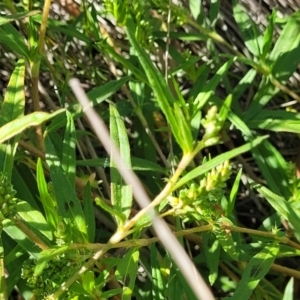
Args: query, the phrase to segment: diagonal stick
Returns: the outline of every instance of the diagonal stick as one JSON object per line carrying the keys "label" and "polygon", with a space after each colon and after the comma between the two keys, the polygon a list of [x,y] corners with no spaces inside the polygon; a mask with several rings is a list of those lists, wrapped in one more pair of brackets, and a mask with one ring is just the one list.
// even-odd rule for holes
{"label": "diagonal stick", "polygon": [[[78,79],[72,78],[69,83],[70,86],[81,105],[94,131],[106,150],[108,154],[112,153],[117,166],[118,170],[126,183],[131,185],[135,199],[141,208],[145,208],[149,206],[151,202],[136,174],[126,166],[122,160],[119,152],[115,145],[111,141],[109,132],[104,122],[91,106],[90,102],[81,86]],[[214,298],[210,290],[183,248],[182,247],[164,220],[157,216],[155,211],[152,207],[148,212],[152,220],[152,224],[161,242],[169,252],[188,283],[198,299],[203,300],[213,300]],[[115,243],[120,241],[125,236],[114,234],[108,243]],[[100,257],[103,249],[99,251]],[[93,256],[97,258],[97,253]]]}

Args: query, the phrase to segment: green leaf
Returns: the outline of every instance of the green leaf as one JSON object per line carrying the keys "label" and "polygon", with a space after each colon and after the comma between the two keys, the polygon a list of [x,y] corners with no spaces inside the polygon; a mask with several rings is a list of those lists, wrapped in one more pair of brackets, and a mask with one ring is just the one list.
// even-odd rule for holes
{"label": "green leaf", "polygon": [[116,275],[119,275],[125,283],[125,286],[123,287],[122,300],[131,300],[133,295],[133,290],[135,285],[135,281],[137,276],[138,264],[139,254],[139,250],[135,248],[131,248],[125,255],[118,263],[117,266]]}
{"label": "green leaf", "polygon": [[16,20],[23,19],[23,18],[32,16],[40,13],[40,11],[36,10],[32,11],[24,12],[21,13],[13,14],[5,16],[1,15],[0,18],[0,26],[4,25],[5,24]]}
{"label": "green leaf", "polygon": [[[95,273],[92,271],[88,270],[83,274],[81,276],[82,283],[82,287],[83,287],[85,291],[91,295],[93,294],[95,286]],[[103,298],[103,295],[102,296]]]}
{"label": "green leaf", "polygon": [[196,111],[202,108],[207,102],[213,94],[216,89],[216,88],[222,79],[226,74],[228,70],[232,64],[235,60],[235,58],[231,58],[230,60],[226,62],[223,66],[220,67],[216,73],[208,83],[203,83],[202,86],[203,86],[194,101],[194,105],[195,107],[194,111]]}
{"label": "green leaf", "polygon": [[22,132],[26,129],[32,126],[37,126],[61,113],[65,111],[64,109],[61,109],[57,111],[50,114],[42,112],[35,112],[14,120],[6,124],[0,128],[0,143],[2,143],[7,140]]}
{"label": "green leaf", "polygon": [[90,91],[87,94],[88,98],[90,99],[94,106],[106,100],[118,91],[130,78],[131,77],[127,76],[117,80],[113,80],[99,87],[94,88]]}
{"label": "green leaf", "polygon": [[122,289],[120,288],[116,289],[111,289],[108,291],[102,293],[101,296],[104,299],[110,299],[114,296],[121,293],[122,291]]}
{"label": "green leaf", "polygon": [[295,13],[295,14],[289,17],[288,21],[284,27],[270,55],[269,59],[273,62],[272,73],[277,80],[284,81],[289,79],[289,78],[296,69],[300,63],[299,48],[300,40],[300,36],[299,25],[300,27],[299,13]]}
{"label": "green leaf", "polygon": [[184,144],[179,133],[180,131],[177,121],[172,109],[171,104],[174,104],[175,100],[164,79],[160,72],[154,66],[149,56],[145,51],[140,45],[135,38],[135,26],[131,18],[128,18],[126,29],[126,32],[131,45],[135,50],[140,62],[143,67],[155,96],[156,101],[163,112],[168,122],[172,132],[177,142],[186,153],[187,153],[189,145],[187,146]]}
{"label": "green leaf", "polygon": [[174,106],[174,114],[178,122],[178,127],[179,131],[178,134],[180,138],[182,144],[186,145],[183,149],[185,153],[189,153],[193,151],[193,139],[191,129],[188,123],[187,122],[186,118],[183,113],[182,109],[179,106],[175,101]]}
{"label": "green leaf", "polygon": [[189,7],[194,19],[197,20],[200,15],[201,11],[201,4],[202,6],[201,2],[203,1],[199,0],[189,0]]}
{"label": "green leaf", "polygon": [[258,88],[258,90],[254,96],[252,101],[243,117],[244,122],[246,122],[246,123],[253,118],[257,117],[256,116],[262,109],[280,90],[276,87],[270,82],[270,78],[264,76],[262,79]]}
{"label": "green leaf", "polygon": [[[252,150],[251,151],[255,160],[258,165],[263,177],[267,183],[267,186],[274,192],[279,195],[283,196],[288,199],[291,195],[291,192],[286,188],[288,185],[288,180],[286,172],[287,164],[285,160],[279,151],[267,140],[265,141]],[[274,170],[276,170],[276,176],[274,176]]]}
{"label": "green leaf", "polygon": [[231,232],[229,232],[223,229],[222,226],[224,224],[232,226],[233,225],[231,221],[227,218],[220,218],[214,226],[213,231],[216,237],[223,249],[232,259],[237,261],[238,259],[238,252],[235,246],[235,245]]}
{"label": "green leaf", "polygon": [[[88,44],[92,43],[92,40],[86,35],[82,33],[74,27],[74,23],[69,25],[62,21],[55,20],[50,18],[48,18],[47,23],[47,29],[51,32],[59,32],[64,34],[68,37],[70,37],[75,38]],[[40,25],[42,22],[42,15],[36,15],[31,19],[35,22]]]}
{"label": "green leaf", "polygon": [[126,216],[122,213],[118,211],[106,203],[105,201],[98,197],[96,197],[95,200],[95,204],[97,205],[107,212],[113,217],[117,219],[120,223],[120,224],[124,224],[126,220]]}
{"label": "green leaf", "polygon": [[[25,65],[25,61],[21,58],[17,63],[17,64],[10,78],[0,112],[0,137],[2,132],[4,125],[24,115],[25,99],[24,87]],[[13,167],[14,157],[19,140],[21,136],[15,136],[15,138],[9,142],[5,144],[4,143],[0,145],[0,170],[4,172],[10,179]]]}
{"label": "green leaf", "polygon": [[47,265],[50,260],[59,255],[60,255],[68,250],[69,246],[65,245],[61,245],[53,248],[50,248],[41,252],[38,257],[34,272],[34,276],[38,276],[42,273],[44,269]]}
{"label": "green leaf", "polygon": [[89,181],[88,181],[84,189],[83,197],[84,207],[83,205],[83,210],[85,217],[87,228],[88,239],[90,243],[93,243],[95,239],[95,221],[94,212],[93,201],[91,195],[91,189]]}
{"label": "green leaf", "polygon": [[272,45],[273,39],[274,25],[278,9],[275,7],[274,9],[273,7],[272,14],[268,17],[269,21],[264,34],[263,41],[263,53],[262,57],[265,58],[270,52],[271,47]]}
{"label": "green leaf", "polygon": [[282,300],[293,300],[294,298],[294,277],[291,277],[291,278],[286,286]]}
{"label": "green leaf", "polygon": [[164,285],[159,263],[158,259],[158,255],[157,251],[156,246],[155,244],[151,244],[150,251],[151,270],[152,272],[152,295],[153,299],[159,300],[163,300],[165,299],[164,294]]}
{"label": "green leaf", "polygon": [[55,201],[49,192],[48,189],[47,183],[45,179],[44,172],[41,160],[39,157],[37,164],[36,177],[40,199],[41,202],[43,206],[48,224],[51,226],[53,231],[56,230],[59,221],[55,207]]}
{"label": "green leaf", "polygon": [[211,232],[205,232],[203,235],[203,242],[202,242],[204,253],[208,268],[209,268],[209,274],[208,279],[209,277],[209,282],[212,286],[214,284],[218,276],[218,272],[220,256],[220,242],[213,236]]}
{"label": "green leaf", "polygon": [[219,17],[220,7],[220,0],[211,0],[210,6],[209,15],[210,22],[212,27],[216,27],[215,26],[217,22]]}
{"label": "green leaf", "polygon": [[3,229],[9,236],[23,248],[24,248],[26,252],[36,258],[37,258],[41,250],[34,242],[23,233],[23,231],[18,228],[11,220],[7,219],[4,219],[2,223]]}
{"label": "green leaf", "polygon": [[29,52],[27,46],[26,46],[24,38],[17,29],[16,29],[10,24],[5,24],[0,27],[0,42],[8,48],[25,58],[29,59]]}
{"label": "green leaf", "polygon": [[265,246],[265,248],[257,254],[250,260],[243,273],[241,280],[238,284],[234,294],[231,300],[249,299],[249,298],[261,279],[267,274],[269,270],[275,259],[279,249],[277,244],[270,244]]}
{"label": "green leaf", "polygon": [[298,240],[300,240],[300,214],[297,209],[296,209],[283,197],[279,196],[271,191],[267,188],[263,186],[258,184],[254,184],[253,186],[268,202],[276,211],[282,218],[288,220],[291,225],[293,226],[294,230],[294,232]]}
{"label": "green leaf", "polygon": [[256,70],[252,69],[250,69],[246,74],[239,82],[235,87],[232,92],[233,98],[232,106],[232,110],[239,115],[241,115],[242,111],[240,107],[239,99],[246,91],[251,85],[257,74]]}
{"label": "green leaf", "polygon": [[27,201],[31,206],[31,207],[35,209],[39,209],[39,207],[37,203],[37,198],[38,192],[37,188],[35,184],[32,184],[32,182],[35,182],[35,177],[32,172],[27,165],[24,164],[20,164],[16,165],[15,163],[12,173],[12,183],[14,187],[14,188],[17,192],[16,194],[16,198],[21,199],[26,199],[26,203]]}
{"label": "green leaf", "polygon": [[48,224],[43,215],[37,210],[32,209],[31,207],[28,203],[24,201],[21,201],[16,204],[15,209],[16,212],[19,216],[22,219],[26,222],[32,227],[49,239],[50,241],[54,238],[53,237],[51,229]]}
{"label": "green leaf", "polygon": [[288,111],[280,110],[261,110],[255,117],[250,120],[247,124],[250,128],[257,129],[257,128],[279,132],[287,132],[300,133],[300,114]]}
{"label": "green leaf", "polygon": [[[130,213],[133,199],[132,192],[132,187],[126,184],[125,183],[121,175],[119,174],[113,155],[111,155],[110,167],[111,185],[111,199],[114,209],[118,211],[124,215],[127,219]],[[131,167],[130,148],[126,129],[124,123],[121,118],[116,108],[112,105],[110,105],[110,132],[112,140],[119,150],[123,161],[129,169]],[[122,225],[123,220],[117,220],[118,225]]]}
{"label": "green leaf", "polygon": [[263,37],[260,32],[258,27],[257,26],[251,19],[248,14],[244,11],[243,7],[239,4],[237,0],[232,1],[234,17],[237,23],[246,46],[249,50],[254,56],[259,57],[262,53],[262,47]]}
{"label": "green leaf", "polygon": [[234,208],[236,197],[238,193],[239,185],[241,179],[242,173],[242,169],[240,169],[236,177],[229,196],[229,199],[226,212],[226,216],[229,217],[231,214]]}
{"label": "green leaf", "polygon": [[232,99],[232,95],[230,93],[226,98],[219,112],[219,126],[223,126],[224,123],[227,119],[228,114],[231,110]]}
{"label": "green leaf", "polygon": [[[153,172],[161,173],[165,173],[165,169],[153,162],[145,159],[135,157],[131,157],[132,163],[132,170],[136,171]],[[98,158],[100,159],[95,159],[77,160],[76,163],[77,166],[101,166],[106,167],[107,163],[109,166],[110,162],[111,161],[107,158]]]}
{"label": "green leaf", "polygon": [[74,189],[70,183],[68,179],[51,141],[48,135],[45,139],[46,153],[46,161],[49,166],[51,179],[53,186],[59,214],[66,219],[68,224],[72,230],[72,237],[74,241],[79,242],[83,242],[87,241],[87,231],[84,216],[80,202],[78,198]]}
{"label": "green leaf", "polygon": [[130,60],[125,58],[117,52],[116,52],[114,48],[109,45],[106,41],[102,41],[102,42],[96,44],[97,48],[100,52],[104,51],[111,55],[116,61],[120,63],[134,75],[138,81],[149,84],[145,75],[139,68],[135,67],[135,66]]}
{"label": "green leaf", "polygon": [[172,190],[175,190],[186,183],[199,176],[204,174],[213,168],[227,160],[228,160],[240,154],[248,151],[260,144],[261,142],[267,138],[265,135],[264,137],[260,137],[253,140],[253,141],[222,154],[221,154],[202,165],[198,167],[197,167],[188,173],[178,181],[175,185]]}
{"label": "green leaf", "polygon": [[75,188],[75,181],[76,173],[75,175],[76,169],[76,136],[74,122],[72,116],[70,112],[66,111],[67,121],[63,142],[62,157],[62,166],[66,174],[71,185]]}

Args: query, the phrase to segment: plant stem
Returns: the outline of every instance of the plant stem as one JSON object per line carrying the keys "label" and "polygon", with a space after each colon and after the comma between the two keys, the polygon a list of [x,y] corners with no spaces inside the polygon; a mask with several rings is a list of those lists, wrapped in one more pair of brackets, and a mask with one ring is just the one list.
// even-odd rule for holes
{"label": "plant stem", "polygon": [[[36,55],[33,60],[31,68],[32,84],[31,94],[33,101],[33,105],[34,111],[40,111],[39,98],[39,92],[38,88],[39,82],[39,75],[41,58],[43,54],[45,34],[46,34],[47,23],[51,2],[51,0],[45,0],[43,11],[42,20],[39,33],[39,39],[37,44]],[[40,124],[36,128],[37,144],[39,149],[42,151],[45,149],[43,140],[42,127]]]}
{"label": "plant stem", "polygon": [[152,208],[153,208],[159,204],[171,193],[173,187],[178,180],[182,173],[189,164],[193,158],[194,156],[194,152],[192,153],[188,153],[183,156],[175,172],[165,187],[155,199],[145,208],[141,210],[131,219],[126,223],[123,229],[124,232],[127,232]]}

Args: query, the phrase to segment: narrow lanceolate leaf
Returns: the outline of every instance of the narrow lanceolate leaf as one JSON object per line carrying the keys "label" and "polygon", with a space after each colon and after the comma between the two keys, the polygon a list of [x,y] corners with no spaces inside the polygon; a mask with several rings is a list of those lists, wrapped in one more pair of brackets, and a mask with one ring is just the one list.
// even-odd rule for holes
{"label": "narrow lanceolate leaf", "polygon": [[207,102],[209,99],[213,94],[216,88],[222,79],[226,74],[228,70],[232,64],[235,60],[235,58],[232,58],[228,61],[222,66],[219,69],[213,77],[208,83],[204,83],[202,88],[200,92],[198,94],[194,101],[194,106],[197,107],[197,110],[201,109]]}
{"label": "narrow lanceolate leaf", "polygon": [[[25,100],[24,85],[25,67],[25,63],[23,59],[20,59],[17,64],[10,78],[5,95],[3,104],[2,104],[0,112],[0,136],[2,131],[2,126],[24,115]],[[0,170],[6,173],[9,178],[12,171],[15,152],[19,141],[20,136],[16,136],[11,142],[4,144],[0,144]]]}
{"label": "narrow lanceolate leaf", "polygon": [[209,271],[209,281],[211,285],[213,285],[218,276],[218,272],[220,256],[220,251],[221,247],[220,246],[220,242],[215,238],[211,232],[207,232],[203,234],[203,239],[202,243],[205,257]]}
{"label": "narrow lanceolate leaf", "polygon": [[57,257],[68,250],[69,246],[67,245],[61,245],[54,248],[47,249],[42,251],[39,256],[36,264],[34,272],[34,276],[39,276],[47,265],[48,262],[56,256]]}
{"label": "narrow lanceolate leaf", "polygon": [[121,79],[111,81],[99,87],[97,87],[93,89],[87,93],[88,98],[90,99],[93,105],[96,105],[107,99],[118,91],[121,87],[123,85],[131,78],[128,75],[127,77],[119,78]]}
{"label": "narrow lanceolate leaf", "polygon": [[87,226],[87,229],[88,239],[90,243],[93,243],[95,238],[95,223],[94,212],[93,201],[91,195],[91,189],[90,182],[88,181],[84,189],[83,199],[84,205],[83,209]]}
{"label": "narrow lanceolate leaf", "polygon": [[298,239],[299,241],[300,235],[300,214],[297,209],[296,209],[283,197],[279,196],[268,189],[262,185],[256,184],[254,187],[269,203],[276,211],[282,218],[288,220],[294,229],[295,233],[295,235]]}
{"label": "narrow lanceolate leaf", "polygon": [[46,161],[49,166],[51,179],[53,186],[55,196],[57,203],[58,211],[60,216],[64,217],[67,223],[72,229],[72,239],[77,242],[83,242],[87,241],[87,232],[86,225],[82,208],[79,200],[77,197],[74,187],[72,187],[69,181],[60,161],[52,143],[49,136],[45,137],[46,155]]}
{"label": "narrow lanceolate leaf", "polygon": [[274,25],[278,10],[275,7],[272,12],[272,13],[269,18],[269,22],[264,33],[263,42],[263,59],[268,54],[271,48],[273,40]]}
{"label": "narrow lanceolate leaf", "polygon": [[15,209],[20,218],[24,220],[26,222],[33,228],[35,228],[38,232],[42,234],[50,240],[52,240],[53,237],[51,229],[48,224],[41,212],[37,211],[39,210],[34,210],[27,202],[23,201],[19,202],[18,202]]}
{"label": "narrow lanceolate leaf", "polygon": [[223,249],[232,259],[237,260],[238,260],[238,253],[235,247],[235,244],[232,236],[230,231],[226,231],[226,230],[222,228],[222,225],[233,225],[231,221],[227,218],[220,218],[214,227],[213,232]]}
{"label": "narrow lanceolate leaf", "polygon": [[260,137],[244,145],[232,150],[225,153],[221,154],[202,165],[194,169],[188,173],[177,182],[174,187],[173,190],[175,190],[186,183],[195,178],[206,173],[207,172],[218,165],[223,163],[223,162],[232,158],[238,155],[248,151],[260,144],[261,142],[267,138],[265,135],[264,137]]}
{"label": "narrow lanceolate leaf", "polygon": [[230,192],[228,204],[226,210],[226,215],[228,218],[231,214],[234,208],[236,197],[238,193],[239,185],[241,179],[242,173],[242,169],[240,169],[239,172],[238,172],[233,185]]}
{"label": "narrow lanceolate leaf", "polygon": [[2,223],[3,229],[12,239],[13,240],[19,244],[27,253],[31,255],[35,258],[38,258],[38,256],[41,251],[41,249],[29,238],[28,238],[26,234],[14,224],[12,220],[8,219],[5,219]]}
{"label": "narrow lanceolate leaf", "polygon": [[267,274],[271,266],[275,259],[279,249],[277,244],[270,244],[265,247],[257,254],[250,260],[243,273],[241,281],[238,284],[234,294],[231,300],[238,300],[242,299],[245,300],[249,299],[249,298],[261,279]]}
{"label": "narrow lanceolate leaf", "polygon": [[[110,166],[111,184],[111,198],[114,209],[123,214],[127,219],[129,215],[131,210],[132,200],[132,187],[126,184],[125,183],[122,177],[119,173],[113,156],[111,156]],[[119,114],[116,108],[112,105],[110,105],[110,130],[111,138],[120,151],[121,157],[124,162],[128,168],[131,168],[130,148],[126,130],[124,123]],[[122,219],[117,218],[118,225],[122,225],[123,221]]]}
{"label": "narrow lanceolate leaf", "polygon": [[25,58],[29,59],[29,51],[24,39],[24,38],[18,30],[14,28],[11,24],[6,24],[0,27],[0,43],[4,45],[10,49],[11,50]]}
{"label": "narrow lanceolate leaf", "polygon": [[41,112],[35,112],[14,120],[6,124],[0,128],[0,143],[2,143],[7,140],[22,132],[26,129],[32,126],[36,126],[39,125],[44,122],[65,111],[64,109],[61,109],[51,114],[47,113]]}
{"label": "narrow lanceolate leaf", "polygon": [[185,153],[189,153],[192,152],[193,148],[193,138],[191,128],[188,124],[184,114],[183,113],[183,112],[179,106],[175,101],[174,106],[174,114],[176,118],[178,121],[178,125],[179,131],[178,133],[180,137],[181,142],[185,145],[184,149],[183,149]]}
{"label": "narrow lanceolate leaf", "polygon": [[153,299],[161,300],[165,299],[163,292],[164,292],[164,285],[162,276],[158,259],[156,245],[152,244],[150,248],[151,269],[152,271],[152,295]]}
{"label": "narrow lanceolate leaf", "polygon": [[294,298],[294,278],[292,277],[289,281],[287,285],[286,286],[284,293],[283,299],[281,300],[293,300]]}
{"label": "narrow lanceolate leaf", "polygon": [[256,129],[258,128],[263,129],[270,130],[278,132],[287,132],[300,133],[300,114],[288,111],[280,110],[268,110],[264,109],[259,112],[255,117],[250,120],[247,124],[249,128]]}
{"label": "narrow lanceolate leaf", "polygon": [[118,262],[117,266],[116,275],[124,282],[125,282],[123,289],[122,298],[120,299],[124,300],[128,300],[132,299],[134,287],[135,287],[135,281],[137,276],[138,264],[139,254],[139,250],[135,248],[131,248],[119,262]]}
{"label": "narrow lanceolate leaf", "polygon": [[273,63],[272,73],[277,79],[282,80],[287,80],[297,68],[300,62],[299,50],[300,40],[300,33],[299,28],[300,24],[299,13],[296,13],[289,18],[280,35],[271,53],[269,58]]}
{"label": "narrow lanceolate leaf", "polygon": [[35,15],[41,12],[37,10],[35,10],[33,11],[25,12],[14,14],[9,15],[5,16],[0,16],[0,26],[13,21],[21,19],[27,17]]}
{"label": "narrow lanceolate leaf", "polygon": [[65,171],[69,181],[71,183],[72,187],[75,187],[75,181],[76,155],[75,151],[76,145],[76,135],[75,128],[72,116],[68,111],[66,111],[67,121],[67,123],[64,136],[63,145],[62,161],[62,165]]}
{"label": "narrow lanceolate leaf", "polygon": [[244,11],[243,7],[239,4],[237,0],[233,0],[233,9],[234,17],[236,21],[241,32],[241,34],[245,44],[251,53],[257,57],[259,57],[262,53],[262,49],[263,37],[259,31],[259,29],[256,24],[252,21],[248,14]]}
{"label": "narrow lanceolate leaf", "polygon": [[49,194],[47,183],[45,179],[42,163],[40,158],[39,157],[37,164],[37,172],[36,176],[39,194],[40,194],[40,200],[43,206],[45,214],[48,223],[52,228],[54,232],[57,228],[58,222],[59,222],[57,213],[54,204],[55,206],[55,198],[54,200],[50,193]]}
{"label": "narrow lanceolate leaf", "polygon": [[129,41],[131,45],[135,50],[139,60],[145,72],[151,87],[154,93],[156,101],[163,112],[169,124],[173,134],[177,142],[182,148],[184,151],[186,147],[179,134],[179,128],[178,123],[174,115],[173,110],[171,105],[175,102],[175,100],[165,81],[165,80],[157,68],[153,64],[149,56],[141,46],[138,42],[135,37],[135,25],[132,19],[128,18],[127,22],[126,31]]}

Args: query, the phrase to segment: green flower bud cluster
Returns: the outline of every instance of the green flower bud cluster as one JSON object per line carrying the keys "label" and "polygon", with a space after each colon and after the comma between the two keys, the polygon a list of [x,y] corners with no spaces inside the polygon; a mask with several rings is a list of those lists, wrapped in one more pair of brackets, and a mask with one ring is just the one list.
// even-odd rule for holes
{"label": "green flower bud cluster", "polygon": [[49,299],[47,295],[54,293],[61,285],[65,281],[72,276],[79,266],[74,260],[70,260],[67,256],[62,256],[57,259],[52,259],[44,269],[41,275],[37,276],[34,276],[34,270],[37,262],[33,259],[29,259],[23,263],[21,277],[27,282],[27,286],[32,289],[34,296],[38,299]]}
{"label": "green flower bud cluster", "polygon": [[14,208],[18,200],[18,199],[14,197],[16,193],[10,181],[5,174],[1,173],[0,174],[0,221],[9,216],[14,210]]}
{"label": "green flower bud cluster", "polygon": [[175,210],[176,215],[183,217],[184,221],[197,220],[210,220],[220,216],[220,211],[213,208],[215,204],[219,204],[224,194],[224,189],[226,186],[226,182],[229,178],[231,174],[231,166],[228,160],[226,161],[212,170],[200,181],[199,185],[194,183],[193,183],[187,188],[180,190],[179,197],[168,197],[169,203]]}
{"label": "green flower bud cluster", "polygon": [[218,110],[217,106],[212,106],[208,111],[205,117],[206,118],[203,118],[201,122],[203,126],[205,129],[205,134],[203,138],[203,141],[206,147],[213,145],[214,145],[219,142],[219,133],[221,129],[224,122],[218,119]]}

